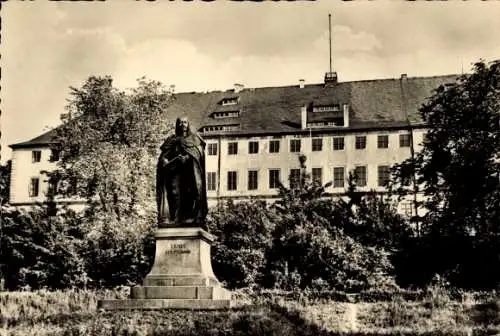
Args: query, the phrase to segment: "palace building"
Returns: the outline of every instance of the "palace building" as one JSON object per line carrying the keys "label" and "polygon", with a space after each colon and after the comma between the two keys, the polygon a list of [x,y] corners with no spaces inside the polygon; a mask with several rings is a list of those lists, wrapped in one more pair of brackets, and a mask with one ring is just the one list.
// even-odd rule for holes
{"label": "palace building", "polygon": [[[214,205],[219,200],[231,199],[240,200],[252,198],[271,200],[276,197],[278,181],[288,184],[289,177],[299,173],[299,155],[304,154],[307,158],[307,167],[313,178],[324,183],[333,182],[327,190],[329,195],[341,195],[345,193],[346,179],[350,171],[355,171],[361,191],[375,190],[383,193],[390,166],[404,160],[420,149],[426,127],[420,117],[418,110],[435,89],[444,84],[454,82],[457,76],[411,77],[403,74],[400,78],[338,82],[336,72],[326,72],[323,83],[307,84],[301,79],[294,85],[278,87],[245,88],[241,83],[226,91],[177,93],[167,112],[173,119],[179,115],[185,115],[206,141],[206,172],[209,205]],[[13,149],[10,201],[12,205],[25,206],[43,201],[48,187],[41,172],[55,168],[57,158],[51,158],[50,147],[52,130],[31,140],[9,146]],[[400,203],[401,212],[410,215],[413,211],[410,200]]]}

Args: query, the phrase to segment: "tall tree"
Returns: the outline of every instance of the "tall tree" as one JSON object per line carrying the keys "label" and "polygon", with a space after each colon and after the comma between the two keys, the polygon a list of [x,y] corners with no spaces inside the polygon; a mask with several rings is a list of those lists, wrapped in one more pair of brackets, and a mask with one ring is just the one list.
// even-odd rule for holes
{"label": "tall tree", "polygon": [[157,149],[162,140],[173,129],[166,116],[166,109],[172,99],[171,93],[159,82],[142,78],[138,80],[138,86],[128,91],[119,90],[113,86],[111,77],[90,77],[81,88],[72,88],[66,113],[62,117],[64,124],[57,129],[53,151],[59,155],[58,170],[50,174],[51,182],[57,185],[57,192],[62,195],[82,197],[107,212],[113,212],[119,217],[128,212],[147,208],[153,198],[155,164]]}
{"label": "tall tree", "polygon": [[467,234],[472,230],[479,233],[490,231],[491,209],[488,208],[493,196],[498,192],[499,184],[498,174],[499,166],[500,125],[499,121],[500,105],[500,60],[487,65],[483,62],[475,63],[473,74],[461,76],[455,83],[439,87],[427,103],[423,105],[420,111],[423,118],[429,126],[423,145],[423,150],[417,154],[414,161],[408,160],[399,167],[400,178],[410,180],[407,175],[414,168],[417,174],[417,183],[428,198],[424,204],[427,209],[428,224],[439,224],[441,230],[462,231]]}
{"label": "tall tree", "polygon": [[10,183],[10,181],[11,161],[10,160],[5,164],[7,165],[0,165],[0,206],[2,206],[7,203],[9,199]]}
{"label": "tall tree", "polygon": [[[432,96],[421,108],[419,112],[429,127],[421,150],[415,157],[402,163],[395,171],[396,181],[401,190],[411,186],[413,172],[416,176],[416,184],[426,197],[422,204],[426,211],[423,220],[423,234],[433,237],[434,242],[447,243],[450,258],[445,261],[447,269],[460,268],[463,260],[457,260],[466,246],[476,246],[500,234],[499,173],[500,121],[500,61],[488,63],[482,61],[475,63],[472,73],[460,76],[455,82],[437,88]],[[499,246],[500,242],[496,241],[494,246]],[[447,249],[443,244],[441,250]]]}

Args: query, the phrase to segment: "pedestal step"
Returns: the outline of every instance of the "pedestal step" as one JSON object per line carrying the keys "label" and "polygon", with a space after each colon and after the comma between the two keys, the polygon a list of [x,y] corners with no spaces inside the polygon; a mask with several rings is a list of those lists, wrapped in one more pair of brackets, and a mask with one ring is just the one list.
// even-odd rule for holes
{"label": "pedestal step", "polygon": [[197,276],[193,276],[173,275],[170,276],[166,275],[148,275],[145,279],[143,285],[146,286],[209,286],[220,287],[219,281],[214,277],[209,277],[201,275]]}
{"label": "pedestal step", "polygon": [[218,286],[136,286],[131,288],[131,299],[194,299],[225,300],[229,300],[231,297],[231,293],[227,290]]}
{"label": "pedestal step", "polygon": [[204,310],[212,310],[227,309],[231,308],[231,300],[194,299],[129,299],[125,300],[100,300],[98,303],[98,309],[107,310],[128,310],[139,309],[143,310],[166,309],[181,309]]}

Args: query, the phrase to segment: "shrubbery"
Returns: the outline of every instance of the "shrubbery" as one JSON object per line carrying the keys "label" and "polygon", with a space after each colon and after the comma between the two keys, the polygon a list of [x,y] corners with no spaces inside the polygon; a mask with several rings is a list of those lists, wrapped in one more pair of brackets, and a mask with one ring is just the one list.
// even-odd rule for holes
{"label": "shrubbery", "polygon": [[41,207],[28,212],[10,208],[4,208],[2,214],[0,250],[2,257],[0,261],[0,272],[8,290],[47,288],[51,289],[75,287],[83,288],[90,287],[113,287],[118,285],[138,283],[147,272],[151,262],[151,256],[154,251],[154,241],[150,235],[152,227],[150,219],[129,217],[126,221],[120,221],[100,213],[94,217],[81,215],[66,209],[53,216],[48,208]]}
{"label": "shrubbery", "polygon": [[[242,202],[235,204],[231,202],[216,209],[209,218],[209,228],[219,239],[213,249],[213,260],[215,272],[230,288],[245,287],[278,288],[289,290],[302,289],[340,290],[347,292],[354,292],[376,288],[397,288],[392,276],[393,270],[386,247],[391,247],[392,241],[385,246],[375,239],[370,240],[369,233],[365,232],[362,240],[345,232],[357,233],[355,224],[360,222],[360,216],[354,212],[351,205],[341,200],[323,199],[325,186],[314,183],[305,171],[305,157],[301,157],[302,173],[299,183],[293,188],[280,187],[279,201],[268,206],[261,202]],[[364,216],[373,208],[362,203]],[[372,211],[374,217],[380,214],[376,211]]]}
{"label": "shrubbery", "polygon": [[212,249],[212,258],[214,271],[218,276],[220,280],[225,282],[230,288],[241,287],[251,287],[256,285],[262,275],[266,262],[267,253],[272,246],[272,234],[274,230],[275,215],[267,210],[265,203],[259,202],[248,202],[236,204],[229,202],[209,214],[207,220],[208,230],[218,238]]}

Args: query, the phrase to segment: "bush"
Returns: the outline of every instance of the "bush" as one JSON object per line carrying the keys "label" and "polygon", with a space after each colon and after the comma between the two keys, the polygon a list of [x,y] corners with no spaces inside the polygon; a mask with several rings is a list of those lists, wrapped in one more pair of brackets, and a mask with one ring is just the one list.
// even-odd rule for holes
{"label": "bush", "polygon": [[272,243],[272,232],[274,228],[273,215],[262,202],[243,202],[235,204],[230,201],[216,211],[212,211],[207,218],[208,230],[218,238],[212,248],[212,260],[214,271],[220,280],[225,282],[229,288],[250,287],[255,286],[259,280],[266,262],[266,254]]}
{"label": "bush", "polygon": [[91,281],[91,286],[99,288],[103,287],[110,288],[121,285],[134,285],[140,283],[151,268],[155,249],[154,230],[152,214],[141,216],[132,213],[125,217],[119,218],[113,214],[102,211],[98,211],[86,216],[82,220],[82,225],[86,227],[85,244],[81,252]]}
{"label": "bush", "polygon": [[13,209],[6,209],[2,213],[2,232],[0,246],[2,258],[0,262],[0,268],[5,280],[5,287],[10,290],[24,288],[60,288],[85,286],[88,281],[84,260],[80,257],[80,252],[84,243],[80,233],[76,214],[71,211],[65,211],[56,216],[50,216],[44,208],[37,208],[30,212]]}
{"label": "bush", "polygon": [[40,207],[29,211],[23,211],[15,209],[5,209],[2,214],[2,232],[0,246],[2,257],[0,261],[0,269],[5,281],[5,288],[10,290],[47,288],[52,289],[76,287],[110,287],[139,283],[149,270],[154,252],[154,241],[150,216],[130,216],[120,220],[113,216],[102,212],[95,212],[91,215],[78,214],[66,208],[54,215],[51,208]]}
{"label": "bush", "polygon": [[340,229],[328,230],[325,225],[325,220],[319,217],[314,222],[307,220],[303,214],[285,215],[276,225],[281,227],[280,234],[275,236],[273,247],[268,258],[268,274],[266,286],[288,289],[298,287],[302,289],[309,288],[334,289],[350,292],[354,292],[382,286],[391,286],[396,287],[392,278],[388,275],[391,271],[391,265],[385,252],[377,248],[364,246],[345,234]]}

